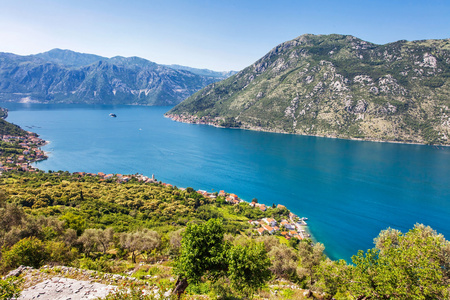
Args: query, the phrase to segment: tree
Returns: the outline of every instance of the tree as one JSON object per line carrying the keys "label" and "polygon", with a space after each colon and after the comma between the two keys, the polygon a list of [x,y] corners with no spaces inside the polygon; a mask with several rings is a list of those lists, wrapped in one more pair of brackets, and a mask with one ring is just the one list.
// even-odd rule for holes
{"label": "tree", "polygon": [[385,299],[389,298],[402,299],[448,299],[450,295],[450,280],[449,276],[450,262],[450,243],[430,228],[417,223],[414,228],[405,234],[395,230],[389,229],[381,232],[375,240],[376,247],[365,252],[361,251],[351,258],[355,266],[352,273],[353,277],[349,287],[350,292],[356,297],[363,297],[375,299]]}
{"label": "tree", "polygon": [[331,297],[336,296],[335,298],[340,299],[339,293],[346,294],[348,289],[348,285],[350,281],[350,273],[352,266],[347,265],[347,263],[343,260],[333,261],[328,258],[322,261],[316,269],[317,277],[317,281],[314,287],[322,292],[323,292]]}
{"label": "tree", "polygon": [[67,228],[71,228],[75,230],[76,230],[78,236],[79,235],[80,236],[86,227],[86,222],[84,218],[71,212],[69,212],[64,215],[60,217],[60,220],[65,222],[65,227]]}
{"label": "tree", "polygon": [[280,244],[277,246],[273,247],[269,254],[272,264],[270,268],[273,274],[280,278],[289,279],[295,275],[297,271],[298,259],[296,254],[293,249],[289,247],[284,244]]}
{"label": "tree", "polygon": [[325,255],[323,254],[324,248],[323,244],[319,243],[313,243],[310,241],[303,241],[298,244],[300,264],[301,266],[299,269],[299,275],[304,277],[309,278],[309,287],[312,287],[316,279],[316,269],[319,265],[321,261],[325,259]]}
{"label": "tree", "polygon": [[[262,243],[245,246],[233,246],[228,242],[224,241],[224,228],[221,220],[217,219],[211,219],[206,222],[199,224],[189,223],[185,231],[181,243],[181,248],[180,255],[177,260],[174,271],[178,278],[176,285],[172,293],[180,297],[190,283],[198,283],[204,275],[214,282],[221,278],[228,276],[233,287],[248,294],[262,286],[266,282],[270,276],[270,272],[268,268],[270,265],[270,261]],[[241,290],[245,285],[245,291]]]}
{"label": "tree", "polygon": [[136,263],[136,258],[140,252],[146,251],[150,251],[160,246],[161,241],[161,237],[157,232],[146,229],[142,229],[144,230],[128,233],[122,233],[120,237],[120,243],[123,248],[131,252],[132,258],[133,263]]}
{"label": "tree", "polygon": [[173,254],[179,254],[179,250],[181,246],[182,236],[183,231],[184,233],[184,228],[177,230],[169,233],[169,239],[170,249]]}
{"label": "tree", "polygon": [[189,283],[197,283],[205,273],[210,279],[216,279],[224,275],[224,270],[226,270],[224,244],[223,238],[224,236],[224,230],[222,223],[219,219],[209,219],[206,223],[198,224],[189,223],[183,235],[180,254],[175,266],[175,274],[179,276],[173,293],[179,296],[185,291]]}
{"label": "tree", "polygon": [[43,242],[35,237],[29,237],[23,239],[18,242],[8,250],[3,253],[2,260],[3,265],[5,269],[10,269],[15,268],[21,265],[30,266],[35,268],[39,268],[49,257],[49,254]]}
{"label": "tree", "polygon": [[262,243],[253,243],[248,246],[234,246],[229,249],[227,253],[228,271],[227,273],[231,283],[231,287],[246,296],[250,296],[257,290],[263,286],[271,277],[271,273],[269,269],[271,263]]}
{"label": "tree", "polygon": [[86,229],[78,240],[82,243],[86,253],[89,254],[91,253],[89,252],[98,251],[100,247],[105,254],[113,240],[114,231],[113,228],[108,228],[104,230],[100,229]]}

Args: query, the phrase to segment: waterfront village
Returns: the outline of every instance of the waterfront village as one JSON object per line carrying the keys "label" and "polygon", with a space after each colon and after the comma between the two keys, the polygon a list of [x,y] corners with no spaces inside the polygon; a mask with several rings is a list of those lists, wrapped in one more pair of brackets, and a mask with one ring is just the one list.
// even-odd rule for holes
{"label": "waterfront village", "polygon": [[[0,154],[0,176],[2,172],[18,170],[28,172],[38,172],[38,169],[32,166],[31,163],[42,160],[47,159],[47,155],[39,148],[47,142],[37,137],[35,133],[27,132],[27,136],[15,136],[5,135],[1,136],[1,141],[12,148],[2,147]],[[300,240],[310,237],[305,228],[307,218],[301,218],[289,211],[289,215],[279,223],[272,218],[263,218],[259,220],[252,220],[248,221],[260,235],[273,234],[280,235],[289,240],[293,238]],[[117,174],[106,174],[102,172],[95,173],[75,172],[73,174],[81,177],[86,176],[98,177],[100,181],[113,180],[122,183],[127,182],[133,179],[146,183],[158,183],[164,186],[175,188],[170,184],[156,181],[154,174],[151,178],[140,174],[127,175]],[[196,191],[203,196],[212,199],[219,197],[223,197],[228,205],[238,205],[241,203],[248,203],[251,207],[264,211],[275,208],[287,208],[283,205],[279,204],[276,206],[267,206],[256,201],[246,202],[233,193],[226,193],[223,189],[219,192],[212,193],[202,190]],[[181,190],[187,190],[184,188],[178,188]]]}
{"label": "waterfront village", "polygon": [[4,171],[19,170],[34,172],[37,171],[35,167],[31,166],[31,163],[38,161],[47,159],[46,154],[39,148],[47,143],[32,132],[27,132],[27,135],[23,136],[0,135],[1,141],[3,145],[9,145],[6,147],[2,147],[0,154],[0,172]]}

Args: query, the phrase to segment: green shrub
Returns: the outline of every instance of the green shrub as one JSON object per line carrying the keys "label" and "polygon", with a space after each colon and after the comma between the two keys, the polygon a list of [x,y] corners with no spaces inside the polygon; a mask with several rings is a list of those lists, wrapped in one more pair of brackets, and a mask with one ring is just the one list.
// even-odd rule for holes
{"label": "green shrub", "polygon": [[44,264],[50,257],[50,256],[43,242],[35,237],[30,237],[22,239],[18,242],[8,250],[3,250],[2,266],[6,269],[12,269],[22,265],[38,268]]}
{"label": "green shrub", "polygon": [[16,298],[20,296],[21,290],[20,285],[22,280],[16,278],[10,277],[9,279],[3,280],[0,279],[0,299],[9,299]]}

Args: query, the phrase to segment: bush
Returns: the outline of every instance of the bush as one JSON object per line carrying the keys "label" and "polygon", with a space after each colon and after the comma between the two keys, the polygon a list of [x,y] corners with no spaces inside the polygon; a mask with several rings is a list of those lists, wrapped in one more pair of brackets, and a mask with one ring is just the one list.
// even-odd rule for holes
{"label": "bush", "polygon": [[44,264],[48,260],[50,256],[43,242],[35,237],[30,237],[22,239],[18,242],[7,251],[3,250],[2,266],[6,269],[12,269],[22,265],[38,268]]}
{"label": "bush", "polygon": [[19,297],[21,292],[20,286],[21,280],[11,277],[9,279],[3,280],[0,279],[0,299],[10,299]]}

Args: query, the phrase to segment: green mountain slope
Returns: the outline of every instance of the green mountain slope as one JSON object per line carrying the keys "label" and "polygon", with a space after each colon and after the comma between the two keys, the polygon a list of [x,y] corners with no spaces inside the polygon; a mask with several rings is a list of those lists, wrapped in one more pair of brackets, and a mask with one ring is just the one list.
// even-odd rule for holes
{"label": "green mountain slope", "polygon": [[259,130],[331,137],[438,144],[450,144],[450,40],[400,41],[384,45],[376,45],[351,36],[339,35],[313,35],[307,34],[277,46],[261,59],[232,77],[204,88],[169,111],[167,115],[178,121],[203,123]]}
{"label": "green mountain slope", "polygon": [[3,119],[7,117],[7,110],[3,108],[0,108],[0,139],[1,139],[3,135],[18,136],[24,136],[28,135],[27,131],[24,130],[18,126],[14,124],[8,122]]}

